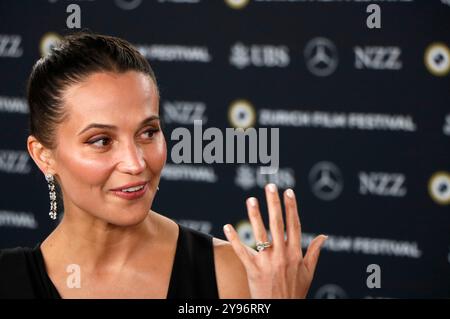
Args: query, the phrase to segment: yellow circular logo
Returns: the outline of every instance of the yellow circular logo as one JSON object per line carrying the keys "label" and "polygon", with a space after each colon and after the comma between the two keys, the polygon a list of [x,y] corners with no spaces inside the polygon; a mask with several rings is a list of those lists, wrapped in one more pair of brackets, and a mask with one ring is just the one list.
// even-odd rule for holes
{"label": "yellow circular logo", "polygon": [[236,128],[241,128],[245,129],[254,126],[256,118],[256,114],[254,108],[251,103],[245,100],[235,100],[230,106],[228,114],[228,118],[231,125]]}
{"label": "yellow circular logo", "polygon": [[250,247],[255,247],[256,244],[255,239],[253,234],[253,230],[251,224],[248,220],[242,220],[236,224],[235,228],[241,242]]}
{"label": "yellow circular logo", "polygon": [[447,75],[450,71],[450,50],[446,44],[442,43],[434,43],[429,45],[425,52],[424,59],[425,64],[430,73],[436,76],[443,76]]}
{"label": "yellow circular logo", "polygon": [[436,202],[441,205],[446,205],[450,204],[450,173],[441,171],[442,172],[437,172],[431,176],[428,186],[429,193],[432,199]]}
{"label": "yellow circular logo", "polygon": [[45,56],[49,54],[51,50],[51,48],[55,46],[60,40],[61,42],[61,36],[56,33],[50,32],[45,34],[44,35],[41,39],[40,44],[40,50],[41,56]]}
{"label": "yellow circular logo", "polygon": [[228,4],[227,5],[234,9],[241,9],[248,5],[248,2],[249,4],[250,0],[226,0],[224,1]]}

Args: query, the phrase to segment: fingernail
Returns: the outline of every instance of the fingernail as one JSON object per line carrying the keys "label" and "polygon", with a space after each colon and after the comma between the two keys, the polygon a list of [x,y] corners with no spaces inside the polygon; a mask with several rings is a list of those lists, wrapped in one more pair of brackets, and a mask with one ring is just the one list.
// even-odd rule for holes
{"label": "fingernail", "polygon": [[268,184],[268,189],[271,193],[275,193],[277,190],[276,185],[272,183],[270,184]]}
{"label": "fingernail", "polygon": [[292,189],[288,189],[286,192],[287,196],[292,199],[294,198],[294,193]]}
{"label": "fingernail", "polygon": [[256,207],[256,198],[252,197],[248,199],[248,201],[251,207]]}
{"label": "fingernail", "polygon": [[231,231],[230,226],[228,225],[226,225],[223,227],[225,232],[228,233],[232,232]]}

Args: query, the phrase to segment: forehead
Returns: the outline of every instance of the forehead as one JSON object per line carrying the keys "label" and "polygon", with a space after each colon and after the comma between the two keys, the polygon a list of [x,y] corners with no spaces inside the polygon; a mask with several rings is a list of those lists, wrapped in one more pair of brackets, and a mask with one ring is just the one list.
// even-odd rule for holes
{"label": "forehead", "polygon": [[159,98],[156,86],[148,75],[138,72],[130,71],[123,73],[110,73],[104,72],[92,74],[82,81],[67,88],[63,95],[63,99],[70,118],[75,121],[78,125],[83,125],[87,120],[91,121],[96,119],[106,121],[116,121],[120,119],[125,121],[142,120],[142,116],[154,115],[158,115]]}

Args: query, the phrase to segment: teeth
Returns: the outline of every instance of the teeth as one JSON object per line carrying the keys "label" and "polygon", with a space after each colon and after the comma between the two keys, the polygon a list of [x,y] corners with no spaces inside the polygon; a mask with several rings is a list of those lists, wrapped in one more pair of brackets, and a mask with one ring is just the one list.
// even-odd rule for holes
{"label": "teeth", "polygon": [[142,186],[131,187],[126,189],[122,189],[121,191],[126,192],[134,192],[142,189],[143,187],[144,189],[144,185],[140,185]]}

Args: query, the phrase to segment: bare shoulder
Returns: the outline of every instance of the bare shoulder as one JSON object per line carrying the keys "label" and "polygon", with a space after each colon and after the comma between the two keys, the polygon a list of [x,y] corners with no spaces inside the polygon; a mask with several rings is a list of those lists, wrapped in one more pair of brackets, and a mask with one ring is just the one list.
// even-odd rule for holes
{"label": "bare shoulder", "polygon": [[246,271],[242,263],[229,242],[214,237],[213,240],[216,276],[219,293],[219,297],[223,299],[245,299],[250,298],[250,294],[247,281]]}

